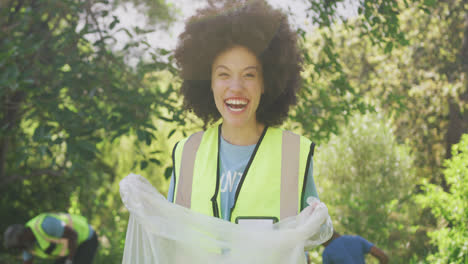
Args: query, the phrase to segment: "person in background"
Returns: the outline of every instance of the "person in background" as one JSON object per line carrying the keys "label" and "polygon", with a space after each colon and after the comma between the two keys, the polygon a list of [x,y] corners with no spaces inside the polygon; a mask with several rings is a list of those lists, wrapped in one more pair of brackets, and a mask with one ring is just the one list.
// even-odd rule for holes
{"label": "person in background", "polygon": [[98,244],[97,235],[93,228],[89,225],[86,219],[82,216],[63,213],[43,213],[38,215],[26,223],[26,225],[18,224],[10,225],[6,230],[4,234],[4,246],[8,249],[23,250],[23,263],[28,264],[33,263],[33,256],[45,259],[49,259],[56,264],[91,264],[97,250]]}
{"label": "person in background", "polygon": [[343,235],[343,236],[338,233],[334,232],[333,237],[322,245],[326,247],[325,248],[322,255],[323,264],[365,264],[365,255],[369,253],[373,256],[378,259],[381,264],[386,264],[389,260],[388,256],[380,249],[365,239],[359,236]]}

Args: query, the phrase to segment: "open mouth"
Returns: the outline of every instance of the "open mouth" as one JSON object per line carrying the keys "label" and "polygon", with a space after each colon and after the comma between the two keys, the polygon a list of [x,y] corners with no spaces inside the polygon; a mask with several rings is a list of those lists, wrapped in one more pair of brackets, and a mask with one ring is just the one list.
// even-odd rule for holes
{"label": "open mouth", "polygon": [[240,112],[244,110],[247,106],[249,102],[247,99],[241,98],[237,98],[233,99],[229,99],[225,100],[225,103],[226,105],[229,109],[230,110],[234,112]]}

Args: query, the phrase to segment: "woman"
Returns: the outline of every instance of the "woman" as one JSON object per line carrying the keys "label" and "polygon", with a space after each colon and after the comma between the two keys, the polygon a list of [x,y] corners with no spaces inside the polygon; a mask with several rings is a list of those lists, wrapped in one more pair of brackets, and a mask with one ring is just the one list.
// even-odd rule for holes
{"label": "woman", "polygon": [[[175,58],[181,70],[182,84],[181,90],[185,108],[200,117],[209,128],[178,142],[172,152],[174,167],[168,199],[193,211],[168,204],[151,186],[145,179],[137,175],[129,175],[120,183],[122,200],[131,213],[127,231],[123,263],[304,263],[303,252],[305,247],[313,247],[328,240],[332,232],[331,221],[325,206],[319,202],[307,207],[306,197],[317,195],[312,174],[312,159],[314,144],[306,138],[277,128],[287,117],[290,106],[295,104],[300,82],[301,58],[297,43],[296,33],[290,29],[286,16],[281,12],[272,8],[263,0],[252,0],[218,7],[212,6],[199,11],[188,22],[175,52]],[[234,225],[213,217],[240,224]],[[210,125],[220,120],[216,125]]]}
{"label": "woman", "polygon": [[317,195],[312,172],[314,144],[305,138],[277,128],[287,118],[289,109],[297,100],[296,95],[300,85],[301,57],[296,34],[289,26],[286,15],[270,6],[263,0],[254,0],[226,4],[221,7],[211,6],[198,12],[187,22],[185,30],[180,36],[175,55],[183,81],[181,89],[186,110],[192,111],[208,125],[222,119],[222,124],[212,126],[181,141],[174,147],[173,156],[174,169],[168,196],[169,200],[201,213],[238,223],[256,223],[269,224],[288,217],[296,215],[307,205],[306,198]]}

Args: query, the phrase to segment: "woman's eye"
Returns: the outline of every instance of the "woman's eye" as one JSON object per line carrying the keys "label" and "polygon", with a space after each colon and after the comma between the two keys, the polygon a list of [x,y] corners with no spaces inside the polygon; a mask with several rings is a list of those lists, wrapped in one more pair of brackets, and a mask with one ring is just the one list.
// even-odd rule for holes
{"label": "woman's eye", "polygon": [[251,73],[249,73],[244,76],[251,78],[255,77],[255,74]]}
{"label": "woman's eye", "polygon": [[226,73],[219,73],[218,76],[221,76],[224,77],[229,75]]}

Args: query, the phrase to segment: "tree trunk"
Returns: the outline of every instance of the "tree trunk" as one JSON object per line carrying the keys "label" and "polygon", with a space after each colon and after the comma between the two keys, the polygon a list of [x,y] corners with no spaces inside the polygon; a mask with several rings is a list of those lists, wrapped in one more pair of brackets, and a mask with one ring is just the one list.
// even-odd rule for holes
{"label": "tree trunk", "polygon": [[[459,95],[458,102],[453,98],[449,100],[449,119],[448,128],[446,136],[446,153],[445,158],[448,159],[452,157],[451,149],[453,145],[459,142],[463,133],[468,133],[468,62],[468,11],[465,14],[463,45],[462,43],[461,51],[459,55],[465,82],[465,88],[463,92]],[[448,191],[449,187],[444,179],[442,183],[444,190]]]}
{"label": "tree trunk", "polygon": [[459,96],[460,105],[453,100],[450,102],[449,123],[447,135],[446,140],[447,145],[446,146],[446,158],[451,158],[451,149],[452,145],[458,143],[461,137],[461,135],[468,132],[468,65],[468,10],[465,14],[465,25],[463,42],[460,54],[460,59],[462,67],[462,71],[464,76],[465,85],[465,89]]}
{"label": "tree trunk", "polygon": [[14,138],[14,130],[18,128],[19,122],[19,115],[20,107],[25,97],[25,93],[21,91],[17,91],[9,96],[8,95],[3,98],[1,112],[2,110],[3,119],[0,119],[1,132],[0,137],[0,179],[4,179],[5,174],[9,144]]}

